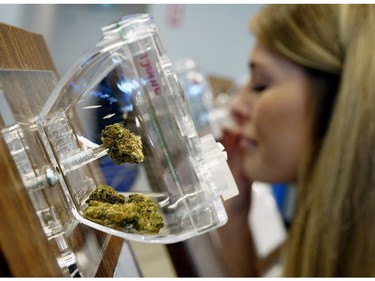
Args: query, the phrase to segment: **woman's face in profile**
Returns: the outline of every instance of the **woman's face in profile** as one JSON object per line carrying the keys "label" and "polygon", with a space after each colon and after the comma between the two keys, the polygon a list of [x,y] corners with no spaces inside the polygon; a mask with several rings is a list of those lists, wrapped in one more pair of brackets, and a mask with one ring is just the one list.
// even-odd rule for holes
{"label": "woman's face in profile", "polygon": [[312,114],[310,110],[309,99],[309,80],[302,67],[281,56],[258,42],[253,49],[249,63],[251,78],[246,86],[235,98],[232,105],[232,112],[234,116],[241,124],[242,131],[240,144],[244,150],[244,172],[250,179],[267,182],[291,182],[296,180],[298,168],[304,148],[306,147],[310,138]]}

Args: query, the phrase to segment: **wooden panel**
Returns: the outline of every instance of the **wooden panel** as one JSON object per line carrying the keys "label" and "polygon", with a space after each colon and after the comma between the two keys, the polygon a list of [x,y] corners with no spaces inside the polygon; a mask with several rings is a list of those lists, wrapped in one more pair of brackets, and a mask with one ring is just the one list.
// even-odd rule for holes
{"label": "wooden panel", "polygon": [[53,63],[47,47],[42,36],[6,24],[0,24],[0,48],[1,52],[0,63],[0,68],[5,69],[39,70],[52,70],[56,73],[55,67]]}
{"label": "wooden panel", "polygon": [[[62,276],[62,272],[58,266],[55,258],[52,254],[50,246],[37,217],[34,208],[24,187],[13,160],[1,134],[0,139],[0,181],[1,185],[0,208],[1,219],[0,224],[0,276],[27,277],[33,277],[40,276],[47,277]],[[34,70],[49,70],[56,71],[44,40],[40,35],[4,24],[0,24],[0,69]],[[90,252],[89,246],[85,238],[89,236],[103,247],[104,255],[97,272],[98,276],[113,276],[123,241],[119,238],[114,238],[101,232],[79,224],[68,238],[74,251],[80,251],[79,259],[86,260],[85,251]],[[20,96],[18,101],[23,101],[35,99],[45,100],[46,97],[38,96],[24,98]],[[23,93],[29,96],[30,93]]]}
{"label": "wooden panel", "polygon": [[0,181],[1,185],[0,208],[1,219],[0,222],[0,242],[2,254],[8,268],[7,271],[12,276],[57,276],[62,275],[55,258],[49,250],[48,243],[26,191],[24,188],[12,158],[2,137],[0,137]]}

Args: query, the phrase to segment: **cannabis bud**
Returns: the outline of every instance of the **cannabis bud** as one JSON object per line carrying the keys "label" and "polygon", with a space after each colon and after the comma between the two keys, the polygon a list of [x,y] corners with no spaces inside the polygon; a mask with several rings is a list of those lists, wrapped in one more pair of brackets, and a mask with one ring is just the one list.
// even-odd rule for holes
{"label": "cannabis bud", "polygon": [[106,126],[102,131],[101,141],[103,146],[109,149],[109,156],[115,164],[119,165],[125,163],[139,163],[143,162],[144,158],[142,150],[142,146],[141,137],[136,135],[119,123],[114,123],[116,124]]}
{"label": "cannabis bud", "polygon": [[116,191],[110,186],[106,185],[99,185],[95,190],[90,193],[89,197],[86,201],[86,203],[90,203],[90,201],[96,201],[108,203],[113,204],[118,203],[120,204],[125,203],[125,197]]}
{"label": "cannabis bud", "polygon": [[124,196],[115,191],[111,186],[99,185],[90,195],[87,201],[88,205],[83,214],[84,217],[97,223],[106,226],[116,229],[123,230],[130,232],[149,233],[158,233],[164,225],[163,218],[158,211],[159,205],[143,194],[131,194],[126,201]]}

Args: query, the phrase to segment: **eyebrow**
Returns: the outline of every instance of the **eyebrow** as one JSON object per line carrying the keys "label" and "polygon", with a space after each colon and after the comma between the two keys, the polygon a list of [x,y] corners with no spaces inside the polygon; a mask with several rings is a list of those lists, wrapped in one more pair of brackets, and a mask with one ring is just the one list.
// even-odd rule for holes
{"label": "eyebrow", "polygon": [[253,70],[256,66],[256,65],[253,61],[249,61],[248,64],[248,68],[249,70]]}
{"label": "eyebrow", "polygon": [[250,76],[254,78],[254,80],[257,76],[257,79],[267,79],[267,80],[271,79],[272,76],[269,71],[267,65],[260,61],[253,61],[253,60],[248,62],[248,65]]}
{"label": "eyebrow", "polygon": [[254,61],[249,61],[248,64],[248,68],[250,72],[251,73],[255,71],[256,70],[261,71],[259,70],[264,68],[264,67],[262,63]]}

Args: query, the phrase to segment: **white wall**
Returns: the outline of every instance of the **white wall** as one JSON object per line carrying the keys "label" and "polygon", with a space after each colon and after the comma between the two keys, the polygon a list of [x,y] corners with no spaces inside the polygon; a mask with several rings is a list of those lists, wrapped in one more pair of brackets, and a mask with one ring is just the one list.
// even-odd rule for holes
{"label": "white wall", "polygon": [[[101,36],[101,27],[117,20],[126,15],[135,13],[146,12],[153,14],[161,34],[162,41],[172,62],[188,57],[193,58],[198,64],[202,73],[223,76],[237,80],[247,74],[247,58],[253,43],[253,38],[247,29],[249,18],[263,6],[259,4],[190,4],[179,5],[151,4],[135,4],[113,5],[91,4],[0,4],[0,22],[6,23],[38,33],[44,36],[60,76],[65,73],[85,51],[93,47]],[[175,14],[178,26],[173,27],[170,18]]]}
{"label": "white wall", "polygon": [[43,35],[57,69],[61,75],[71,68],[80,57],[89,49],[95,46],[95,45],[101,37],[101,27],[117,21],[123,16],[135,13],[146,12],[147,5],[143,4],[117,5],[89,4],[19,4],[0,4],[0,22],[16,26]]}
{"label": "white wall", "polygon": [[[188,57],[193,58],[198,64],[202,73],[222,76],[237,80],[241,79],[248,74],[247,59],[254,42],[254,39],[248,30],[248,24],[250,17],[256,13],[263,5],[259,4],[198,4],[176,5],[162,5],[154,4],[149,6],[149,12],[154,15],[155,21],[159,29],[163,43],[171,60],[174,61]],[[171,19],[176,14],[177,22],[177,26],[174,27]]]}

